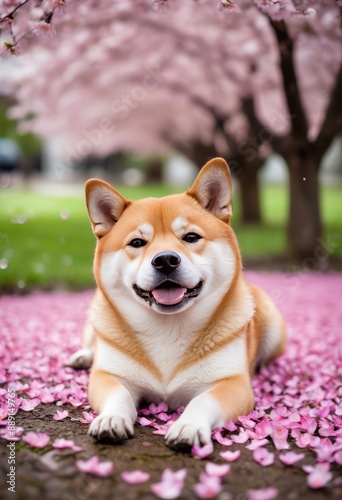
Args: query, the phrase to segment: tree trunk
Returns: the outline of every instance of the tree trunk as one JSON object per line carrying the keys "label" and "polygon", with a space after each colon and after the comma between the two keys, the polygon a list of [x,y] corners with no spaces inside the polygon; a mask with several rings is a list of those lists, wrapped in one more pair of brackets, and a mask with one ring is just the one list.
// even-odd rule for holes
{"label": "tree trunk", "polygon": [[236,177],[239,183],[240,193],[241,215],[241,221],[244,223],[261,223],[260,197],[259,192],[258,175],[258,171],[253,169],[249,170],[244,170]]}
{"label": "tree trunk", "polygon": [[322,233],[322,226],[320,212],[319,193],[318,170],[317,165],[314,158],[308,154],[302,154],[297,152],[288,157],[287,161],[289,169],[290,187],[290,211],[288,225],[288,243],[291,256],[301,260],[314,259],[319,245],[319,239]]}
{"label": "tree trunk", "polygon": [[147,184],[158,184],[162,183],[163,179],[163,161],[159,158],[152,158],[147,161],[146,165],[145,176],[145,180]]}

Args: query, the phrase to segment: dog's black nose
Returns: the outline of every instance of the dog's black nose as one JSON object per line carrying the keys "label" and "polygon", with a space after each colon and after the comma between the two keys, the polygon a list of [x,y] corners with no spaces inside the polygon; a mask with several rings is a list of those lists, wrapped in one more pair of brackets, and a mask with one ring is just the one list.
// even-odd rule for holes
{"label": "dog's black nose", "polygon": [[154,268],[166,275],[170,274],[180,265],[181,261],[180,257],[177,253],[169,251],[171,252],[161,252],[155,255],[152,260],[151,263]]}

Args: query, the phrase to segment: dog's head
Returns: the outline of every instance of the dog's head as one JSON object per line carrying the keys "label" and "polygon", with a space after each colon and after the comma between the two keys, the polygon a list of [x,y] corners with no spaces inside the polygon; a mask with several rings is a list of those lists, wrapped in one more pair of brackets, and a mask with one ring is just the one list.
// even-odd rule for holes
{"label": "dog's head", "polygon": [[86,201],[93,230],[98,240],[94,264],[94,273],[98,286],[113,304],[122,299],[139,302],[142,306],[163,314],[179,313],[197,303],[203,303],[218,294],[226,293],[232,281],[241,268],[241,264],[238,246],[233,232],[229,224],[232,213],[231,203],[232,187],[230,172],[227,164],[222,158],[216,158],[207,163],[202,169],[191,188],[184,194],[168,196],[163,198],[149,198],[134,202],[128,200],[108,184],[100,180],[92,179],[86,183]]}

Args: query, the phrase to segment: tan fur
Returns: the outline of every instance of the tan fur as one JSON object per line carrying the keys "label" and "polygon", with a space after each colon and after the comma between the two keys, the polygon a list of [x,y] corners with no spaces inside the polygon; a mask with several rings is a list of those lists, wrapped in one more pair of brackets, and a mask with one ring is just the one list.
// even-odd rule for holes
{"label": "tan fur", "polygon": [[254,398],[249,377],[248,374],[242,374],[215,382],[214,386],[208,393],[217,400],[223,409],[226,419],[235,421],[238,416],[248,413],[253,410],[254,402]]}
{"label": "tan fur", "polygon": [[114,391],[119,389],[121,385],[117,379],[112,375],[101,370],[99,370],[94,366],[90,374],[89,383],[88,398],[90,403],[92,407],[95,411],[100,412],[104,406],[106,400],[110,394]]}

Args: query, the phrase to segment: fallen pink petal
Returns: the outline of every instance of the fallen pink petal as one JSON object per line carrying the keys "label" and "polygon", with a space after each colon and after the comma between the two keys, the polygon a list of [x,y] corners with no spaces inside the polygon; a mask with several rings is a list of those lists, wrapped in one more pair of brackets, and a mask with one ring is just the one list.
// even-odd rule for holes
{"label": "fallen pink petal", "polygon": [[25,435],[24,435],[22,439],[28,444],[33,447],[38,448],[43,448],[49,444],[50,440],[50,436],[45,433],[41,433],[29,432]]}
{"label": "fallen pink petal", "polygon": [[299,454],[292,452],[287,452],[289,453],[281,454],[279,455],[279,459],[283,464],[288,465],[292,465],[305,458],[305,454]]}
{"label": "fallen pink petal", "polygon": [[260,447],[262,448],[257,448],[253,453],[253,457],[256,462],[263,466],[269,466],[273,464],[274,462],[274,457],[275,459],[274,453],[270,452],[265,448]]}
{"label": "fallen pink petal", "polygon": [[228,462],[232,462],[237,461],[241,454],[241,450],[231,451],[227,450],[229,451],[221,452],[219,453],[220,457],[226,461]]}
{"label": "fallen pink petal", "polygon": [[247,496],[248,500],[272,500],[278,497],[278,490],[275,488],[271,487],[267,488],[266,488],[257,490],[252,490],[252,489],[247,491]]}
{"label": "fallen pink petal", "polygon": [[250,437],[247,431],[246,430],[242,430],[238,435],[233,435],[231,436],[231,440],[235,443],[242,444],[247,442],[248,441]]}
{"label": "fallen pink petal", "polygon": [[56,421],[65,419],[69,414],[67,410],[61,411],[57,410],[56,414],[53,415],[53,419],[56,420]]}
{"label": "fallen pink petal", "polygon": [[230,446],[233,442],[232,440],[228,438],[223,436],[220,429],[215,429],[215,430],[212,435],[213,440],[215,440],[220,444],[224,446]]}
{"label": "fallen pink petal", "polygon": [[82,448],[78,446],[71,440],[67,440],[63,438],[59,438],[55,440],[53,444],[53,448],[60,449],[70,448],[71,449],[76,452],[80,451],[83,449]]}
{"label": "fallen pink petal", "polygon": [[128,484],[140,484],[145,482],[149,480],[150,476],[150,474],[142,471],[140,470],[136,470],[132,471],[123,471],[121,474],[122,479]]}
{"label": "fallen pink petal", "polygon": [[95,417],[93,413],[88,412],[84,411],[85,412],[82,412],[84,418],[79,421],[82,423],[87,424],[91,423],[94,419]]}
{"label": "fallen pink petal", "polygon": [[215,498],[222,490],[222,486],[219,477],[212,476],[202,473],[200,477],[200,482],[194,485],[193,489],[197,497],[205,499]]}
{"label": "fallen pink petal", "polygon": [[187,469],[181,469],[178,471],[174,472],[170,469],[166,468],[162,475],[160,483],[155,483],[150,486],[154,494],[158,497],[166,500],[170,500],[175,499],[179,497],[183,489],[184,485],[184,481],[187,474]]}
{"label": "fallen pink petal", "polygon": [[208,444],[202,447],[198,445],[194,445],[191,450],[194,457],[197,458],[202,459],[206,458],[212,454],[214,450],[213,444],[212,443],[208,443]]}
{"label": "fallen pink petal", "polygon": [[155,419],[152,419],[150,420],[144,417],[140,417],[142,418],[139,418],[139,421],[140,425],[145,426],[153,426],[155,423]]}
{"label": "fallen pink petal", "polygon": [[222,477],[228,474],[229,473],[231,468],[230,465],[226,464],[221,465],[210,462],[208,462],[205,467],[205,472],[210,476]]}
{"label": "fallen pink petal", "polygon": [[100,462],[98,456],[94,456],[88,460],[77,460],[76,463],[77,468],[82,472],[95,475],[101,477],[105,477],[109,475],[113,470],[114,466],[112,462],[106,461]]}
{"label": "fallen pink petal", "polygon": [[317,464],[312,470],[309,474],[307,478],[307,482],[308,486],[312,489],[318,489],[322,488],[326,486],[328,482],[330,482],[332,478],[332,474],[326,464]]}
{"label": "fallen pink petal", "polygon": [[246,449],[253,451],[256,450],[256,449],[266,445],[270,442],[265,438],[265,439],[256,440],[252,440],[250,444],[248,445],[246,445]]}

